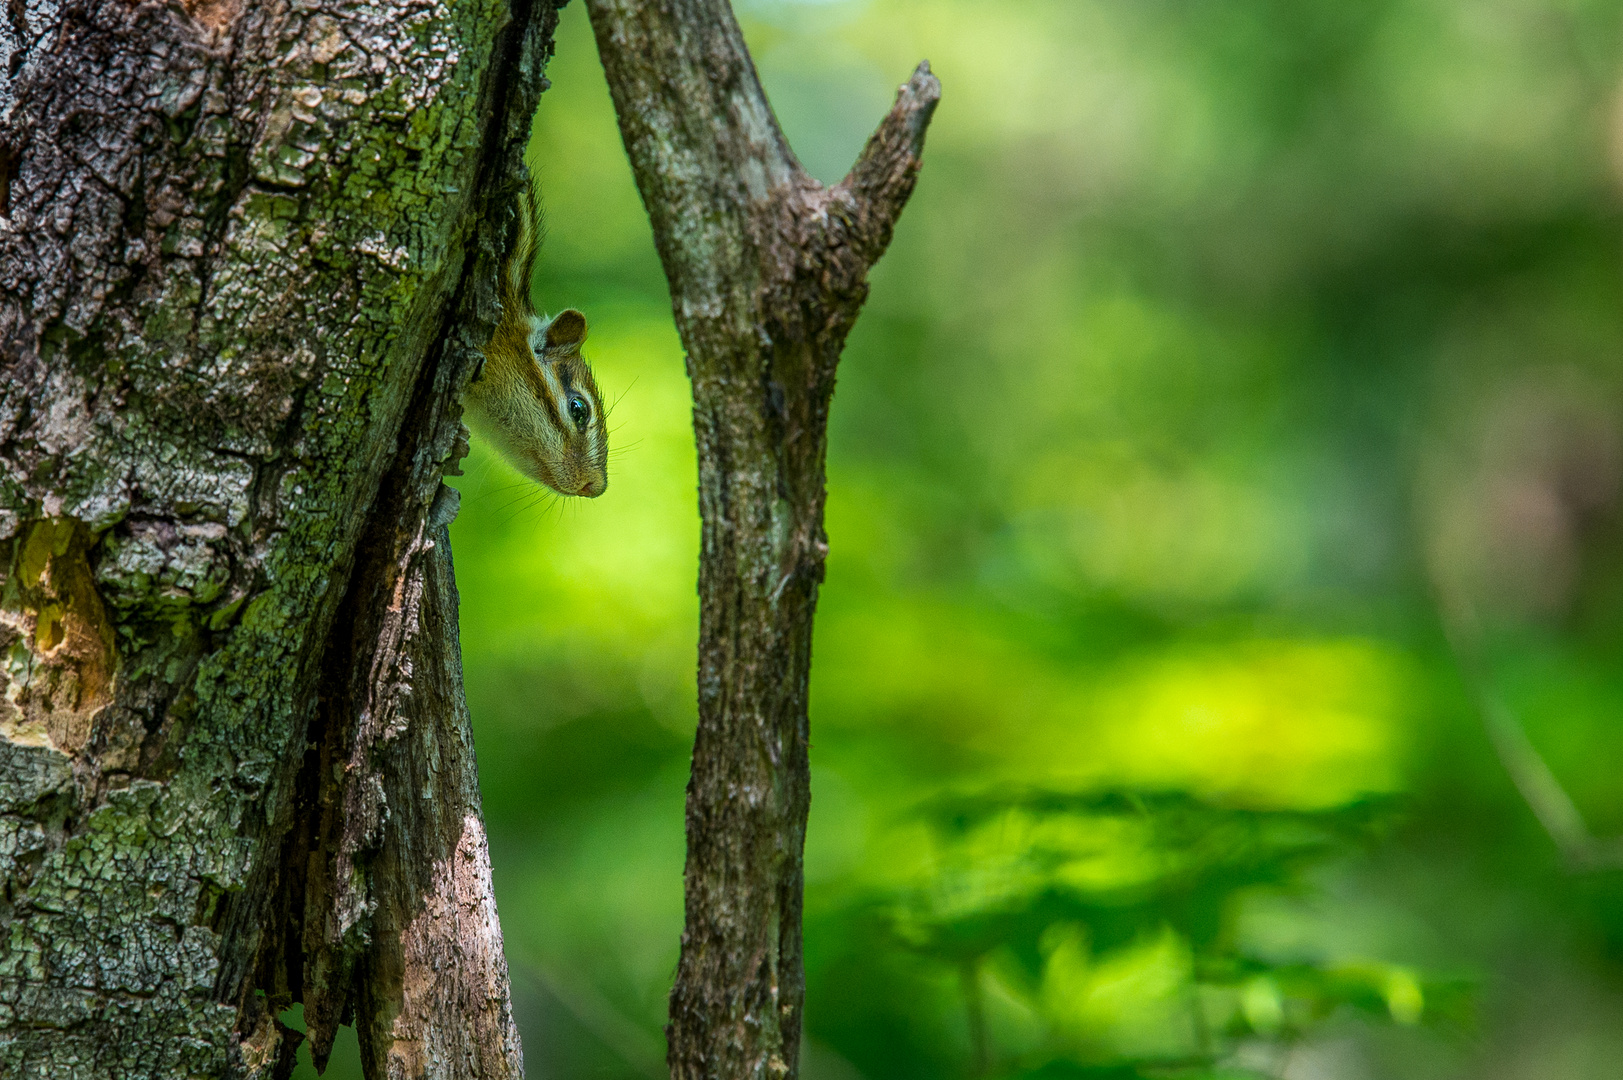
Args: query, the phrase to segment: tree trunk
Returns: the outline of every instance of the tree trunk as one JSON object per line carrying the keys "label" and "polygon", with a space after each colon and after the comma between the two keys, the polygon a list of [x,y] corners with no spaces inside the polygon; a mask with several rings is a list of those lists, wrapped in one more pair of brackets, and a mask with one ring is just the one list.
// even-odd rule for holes
{"label": "tree trunk", "polygon": [[666,271],[694,394],[703,525],[700,574],[699,719],[687,805],[686,923],[667,1031],[671,1074],[679,1080],[792,1077],[797,1074],[804,983],[801,957],[802,853],[809,799],[807,692],[814,607],[828,549],[823,524],[826,425],[838,357],[866,295],[866,272],[883,252],[915,181],[926,127],[939,97],[939,84],[922,63],[844,182],[826,189],[803,171],[777,127],[727,0],[587,0],[625,143]]}
{"label": "tree trunk", "polygon": [[0,628],[0,1076],[66,1078],[287,1077],[298,1040],[277,1014],[301,1001],[316,1062],[324,1065],[338,1023],[356,1024],[369,1078],[521,1076],[462,691],[447,527],[456,501],[439,476],[457,457],[458,400],[495,318],[496,258],[510,232],[524,146],[556,18],[553,0],[345,0],[328,2],[17,0],[0,34],[0,364]]}

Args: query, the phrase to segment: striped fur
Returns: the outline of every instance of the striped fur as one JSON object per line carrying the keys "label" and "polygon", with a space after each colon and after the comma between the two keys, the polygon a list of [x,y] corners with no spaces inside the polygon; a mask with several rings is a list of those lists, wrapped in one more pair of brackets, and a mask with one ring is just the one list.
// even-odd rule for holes
{"label": "striped fur", "polygon": [[487,348],[482,375],[468,389],[464,403],[471,428],[489,441],[524,475],[563,495],[597,497],[607,487],[607,439],[601,397],[591,371],[580,353],[587,331],[584,315],[570,308],[549,319],[535,313],[529,287],[542,235],[541,202],[532,184],[521,191],[518,210],[518,235],[503,266],[499,286],[502,314]]}

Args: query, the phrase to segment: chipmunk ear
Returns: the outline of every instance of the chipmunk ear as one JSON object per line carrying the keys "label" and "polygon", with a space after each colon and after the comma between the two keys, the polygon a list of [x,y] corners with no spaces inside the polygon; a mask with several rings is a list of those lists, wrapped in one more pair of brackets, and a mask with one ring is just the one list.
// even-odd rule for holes
{"label": "chipmunk ear", "polygon": [[587,337],[587,323],[582,313],[574,309],[566,309],[551,319],[546,327],[544,344],[547,350],[568,349],[578,349]]}

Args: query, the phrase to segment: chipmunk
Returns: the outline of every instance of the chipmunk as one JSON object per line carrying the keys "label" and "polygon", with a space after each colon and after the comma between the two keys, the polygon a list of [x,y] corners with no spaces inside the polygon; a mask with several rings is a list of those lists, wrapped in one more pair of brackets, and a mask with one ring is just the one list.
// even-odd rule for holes
{"label": "chipmunk", "polygon": [[518,238],[503,265],[499,286],[502,314],[486,349],[483,373],[465,392],[466,413],[473,430],[491,442],[516,470],[564,496],[597,497],[607,487],[607,437],[599,389],[579,350],[587,335],[586,318],[578,311],[570,308],[548,319],[535,313],[529,287],[543,229],[539,198],[532,184],[521,190]]}

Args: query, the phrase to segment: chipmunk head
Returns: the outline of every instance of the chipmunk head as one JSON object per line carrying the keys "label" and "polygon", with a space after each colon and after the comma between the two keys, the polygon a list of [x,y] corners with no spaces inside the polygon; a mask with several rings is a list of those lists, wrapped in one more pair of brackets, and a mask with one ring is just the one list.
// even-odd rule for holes
{"label": "chipmunk head", "polygon": [[549,319],[535,314],[529,295],[530,276],[540,235],[539,205],[532,190],[525,190],[518,241],[504,268],[501,284],[503,311],[487,349],[482,375],[467,391],[468,416],[476,431],[492,441],[508,461],[524,475],[565,496],[597,497],[607,487],[607,437],[601,397],[591,371],[580,350],[587,335],[587,321],[579,311],[568,309]]}
{"label": "chipmunk head", "polygon": [[549,319],[529,315],[522,337],[512,332],[518,327],[499,327],[488,350],[484,376],[470,388],[469,402],[476,429],[494,442],[505,458],[525,475],[563,495],[597,497],[607,486],[607,441],[600,395],[591,371],[580,353],[588,329],[583,314],[570,308]]}
{"label": "chipmunk head", "polygon": [[580,312],[569,308],[550,319],[532,317],[530,343],[541,380],[536,402],[547,419],[529,450],[537,468],[526,473],[562,494],[594,497],[603,493],[607,485],[607,440],[600,394],[591,370],[580,353],[587,334],[586,320]]}

